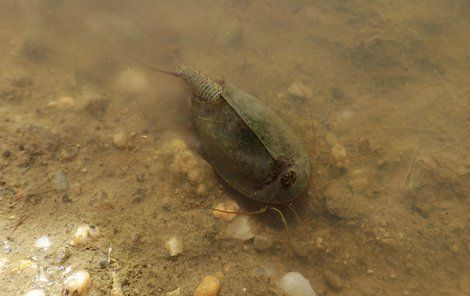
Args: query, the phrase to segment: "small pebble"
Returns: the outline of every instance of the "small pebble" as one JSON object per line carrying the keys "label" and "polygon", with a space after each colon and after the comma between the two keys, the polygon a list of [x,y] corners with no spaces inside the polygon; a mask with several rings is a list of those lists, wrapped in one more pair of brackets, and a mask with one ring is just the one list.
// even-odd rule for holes
{"label": "small pebble", "polygon": [[121,149],[126,147],[128,142],[128,138],[127,136],[124,132],[120,132],[118,133],[113,135],[112,139],[113,143],[117,148],[121,148]]}
{"label": "small pebble", "polygon": [[458,253],[460,249],[460,246],[458,242],[453,242],[450,247],[451,252],[456,253]]}
{"label": "small pebble", "polygon": [[26,293],[24,296],[46,296],[45,292],[43,290],[39,289],[33,289],[35,290],[31,290],[27,292]]}
{"label": "small pebble", "polygon": [[70,187],[70,191],[73,195],[78,196],[82,193],[82,191],[81,184],[79,183],[73,183]]}
{"label": "small pebble", "polygon": [[72,97],[64,96],[55,101],[52,101],[48,103],[48,106],[60,108],[58,109],[68,109],[72,108],[75,104],[75,102],[73,98]]}
{"label": "small pebble", "polygon": [[0,270],[5,266],[8,264],[9,260],[5,257],[0,257]]}
{"label": "small pebble", "polygon": [[310,247],[308,242],[304,241],[294,241],[292,244],[293,249],[294,253],[301,257],[307,257],[310,250]]}
{"label": "small pebble", "polygon": [[252,231],[250,226],[248,217],[246,216],[238,216],[235,220],[231,221],[230,224],[227,225],[226,232],[227,235],[235,239],[237,239],[245,241],[250,239],[254,237],[254,235]]}
{"label": "small pebble", "polygon": [[368,181],[366,177],[353,177],[355,178],[351,178],[348,183],[353,190],[355,192],[360,193],[366,190],[368,186]]}
{"label": "small pebble", "polygon": [[35,241],[35,246],[36,248],[40,248],[46,250],[52,245],[52,243],[49,238],[48,236],[43,236],[39,238]]}
{"label": "small pebble", "polygon": [[326,132],[324,138],[327,144],[332,147],[336,145],[338,141],[336,135],[330,132]]}
{"label": "small pebble", "polygon": [[273,242],[270,237],[262,235],[256,235],[253,242],[254,245],[257,250],[262,251],[269,249],[272,246]]}
{"label": "small pebble", "polygon": [[324,241],[323,237],[317,237],[316,240],[316,246],[321,249],[324,247]]}
{"label": "small pebble", "polygon": [[233,201],[229,201],[225,203],[220,203],[215,206],[213,212],[213,216],[219,219],[225,220],[226,221],[230,221],[234,219],[237,215],[237,214],[221,212],[222,211],[235,212],[235,213],[239,211],[239,207],[237,203]]}
{"label": "small pebble", "polygon": [[301,274],[297,272],[289,272],[282,277],[280,281],[280,287],[284,292],[286,296],[316,296],[315,292],[311,286],[309,281]]}
{"label": "small pebble", "polygon": [[341,145],[339,144],[337,144],[333,146],[331,150],[331,153],[333,160],[338,161],[343,160],[347,155],[345,148]]}
{"label": "small pebble", "polygon": [[324,272],[323,275],[327,284],[333,288],[333,289],[338,291],[342,289],[343,283],[342,279],[336,274],[333,272],[328,270]]}
{"label": "small pebble", "polygon": [[68,194],[63,194],[62,196],[62,200],[65,204],[66,203],[72,202],[72,200]]}
{"label": "small pebble", "polygon": [[60,160],[64,161],[68,161],[73,159],[78,153],[78,150],[73,150],[73,148],[68,148],[70,149],[64,148],[60,150],[59,156]]}
{"label": "small pebble", "polygon": [[342,145],[338,144],[337,144],[331,148],[331,154],[332,158],[335,162],[335,163],[338,167],[342,167],[346,165],[348,163],[346,150]]}
{"label": "small pebble", "polygon": [[69,187],[69,182],[66,174],[64,171],[60,171],[56,173],[56,187],[58,191],[66,191]]}
{"label": "small pebble", "polygon": [[267,261],[262,263],[256,268],[255,273],[256,275],[261,276],[267,277],[269,278],[274,277],[275,273],[276,273],[274,265],[271,262]]}
{"label": "small pebble", "polygon": [[175,236],[168,241],[166,242],[165,246],[168,251],[170,256],[173,257],[178,255],[182,253],[183,251],[183,245]]}
{"label": "small pebble", "polygon": [[88,272],[84,270],[80,270],[72,274],[65,279],[64,283],[63,294],[73,296],[80,296],[85,295],[91,285],[91,278]]}
{"label": "small pebble", "polygon": [[174,290],[167,293],[167,296],[180,296],[181,294],[181,290],[179,287]]}
{"label": "small pebble", "polygon": [[197,187],[196,192],[198,195],[199,196],[204,197],[208,196],[209,192],[207,186],[204,184],[199,184]]}
{"label": "small pebble", "polygon": [[387,166],[389,162],[387,159],[380,159],[376,161],[376,164],[377,168],[383,168]]}
{"label": "small pebble", "polygon": [[220,288],[220,282],[218,278],[210,275],[211,276],[205,276],[194,292],[193,296],[215,296],[219,294]]}
{"label": "small pebble", "polygon": [[308,98],[312,97],[313,93],[312,92],[308,87],[303,84],[299,82],[293,82],[289,87],[287,91],[288,91],[289,95],[300,98]]}
{"label": "small pebble", "polygon": [[137,174],[136,177],[136,181],[140,183],[144,183],[145,181],[145,174],[141,173],[142,174]]}
{"label": "small pebble", "polygon": [[362,136],[357,140],[358,150],[361,153],[368,153],[371,151],[371,147],[368,139],[367,138]]}
{"label": "small pebble", "polygon": [[81,245],[85,244],[92,238],[94,238],[100,235],[100,231],[98,227],[94,225],[90,224],[86,224],[79,226],[75,232],[72,241],[72,245]]}
{"label": "small pebble", "polygon": [[67,245],[63,247],[60,247],[55,253],[54,262],[57,264],[62,264],[69,258],[71,254],[70,247]]}

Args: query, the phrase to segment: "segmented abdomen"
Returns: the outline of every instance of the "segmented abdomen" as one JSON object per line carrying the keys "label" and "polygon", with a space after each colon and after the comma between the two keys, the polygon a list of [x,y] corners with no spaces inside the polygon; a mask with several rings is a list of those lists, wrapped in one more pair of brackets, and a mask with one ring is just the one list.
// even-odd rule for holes
{"label": "segmented abdomen", "polygon": [[217,99],[223,92],[223,85],[213,80],[205,74],[189,66],[180,66],[178,73],[185,81],[189,86],[192,90],[194,95],[201,101],[206,103],[211,102]]}

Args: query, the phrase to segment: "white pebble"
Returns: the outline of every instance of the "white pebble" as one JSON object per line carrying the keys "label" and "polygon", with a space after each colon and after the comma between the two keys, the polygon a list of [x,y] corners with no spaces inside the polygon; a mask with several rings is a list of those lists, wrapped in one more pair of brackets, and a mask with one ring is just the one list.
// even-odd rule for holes
{"label": "white pebble", "polygon": [[331,150],[332,158],[336,161],[343,160],[347,155],[345,148],[341,145],[339,144],[337,144],[333,146]]}
{"label": "white pebble", "polygon": [[86,224],[79,226],[75,232],[72,240],[72,244],[75,245],[81,245],[85,244],[92,238],[99,236],[100,232],[99,228],[97,226],[89,224]]}
{"label": "white pebble", "polygon": [[170,256],[173,257],[178,255],[182,253],[183,251],[183,246],[181,242],[175,237],[173,237],[173,238],[166,242],[165,246],[168,251]]}
{"label": "white pebble", "polygon": [[347,155],[346,150],[342,145],[338,144],[335,144],[331,149],[331,153],[332,159],[336,162],[335,164],[339,167],[345,167],[348,163]]}
{"label": "white pebble", "polygon": [[205,276],[194,292],[192,296],[216,296],[219,294],[220,288],[220,281],[217,277],[210,275],[209,276]]}
{"label": "white pebble", "polygon": [[112,140],[114,145],[118,148],[124,148],[126,147],[128,142],[128,138],[126,134],[124,132],[120,132],[118,133],[113,135],[113,136]]}
{"label": "white pebble", "polygon": [[74,99],[72,97],[64,96],[55,101],[52,101],[48,103],[49,106],[56,107],[60,109],[68,109],[73,107],[75,103]]}
{"label": "white pebble", "polygon": [[35,241],[35,247],[37,248],[41,248],[45,250],[47,250],[52,244],[52,243],[48,237],[49,236],[43,236],[39,238]]}
{"label": "white pebble", "polygon": [[91,279],[90,275],[87,271],[83,270],[81,270],[72,274],[67,278],[65,279],[64,284],[64,295],[79,296],[86,295],[86,293],[90,287],[91,285]]}
{"label": "white pebble", "polygon": [[284,292],[286,296],[316,296],[316,294],[311,286],[309,281],[301,274],[297,272],[289,272],[282,277],[280,281],[280,287]]}
{"label": "white pebble", "polygon": [[252,231],[250,226],[248,217],[244,216],[239,216],[229,224],[227,226],[226,231],[227,235],[233,238],[245,241],[250,239],[254,237],[254,235]]}
{"label": "white pebble", "polygon": [[0,257],[0,272],[1,270],[1,269],[7,265],[9,261],[6,257]]}
{"label": "white pebble", "polygon": [[312,97],[313,94],[311,90],[303,84],[299,82],[294,82],[289,86],[288,91],[288,93],[293,96],[301,98],[308,98]]}
{"label": "white pebble", "polygon": [[167,296],[180,296],[181,294],[181,290],[179,286],[178,288],[172,291],[167,293]]}
{"label": "white pebble", "polygon": [[271,238],[267,236],[261,235],[256,235],[253,242],[254,245],[257,250],[262,251],[269,249],[272,246],[273,242]]}
{"label": "white pebble", "polygon": [[45,292],[43,290],[39,289],[33,289],[35,290],[31,290],[27,292],[26,293],[24,296],[46,296]]}

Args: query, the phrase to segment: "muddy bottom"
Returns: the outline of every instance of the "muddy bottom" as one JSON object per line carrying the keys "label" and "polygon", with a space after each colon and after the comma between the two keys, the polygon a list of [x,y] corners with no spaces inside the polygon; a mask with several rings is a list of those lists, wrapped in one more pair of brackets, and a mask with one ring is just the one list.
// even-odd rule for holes
{"label": "muddy bottom", "polygon": [[[61,295],[66,287],[63,280],[80,270],[87,270],[92,282],[85,295],[192,295],[205,276],[212,275],[220,281],[220,295],[284,295],[278,283],[286,272],[297,271],[307,278],[317,295],[470,295],[469,252],[470,137],[469,34],[470,6],[467,1],[311,1],[291,1],[284,3],[268,1],[182,1],[175,3],[88,1],[73,2],[1,1],[0,153],[0,295],[22,295],[33,289],[41,289],[48,295]],[[140,63],[172,69],[186,61],[216,78],[221,77],[254,95],[285,119],[302,139],[311,157],[312,171],[309,191],[292,202],[298,217],[287,207],[279,207],[286,217],[289,236],[276,212],[248,216],[213,213],[211,207],[219,206],[247,212],[258,210],[264,205],[245,199],[222,182],[209,164],[191,119],[189,91],[181,81],[146,69]]]}

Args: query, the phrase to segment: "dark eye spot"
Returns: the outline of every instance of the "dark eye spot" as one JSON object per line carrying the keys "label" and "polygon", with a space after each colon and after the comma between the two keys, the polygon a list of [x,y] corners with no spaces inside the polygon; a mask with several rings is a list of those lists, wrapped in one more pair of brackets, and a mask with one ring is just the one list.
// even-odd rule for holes
{"label": "dark eye spot", "polygon": [[289,187],[294,184],[294,183],[296,179],[296,173],[293,171],[286,171],[288,172],[284,172],[281,178],[281,184],[285,187]]}

